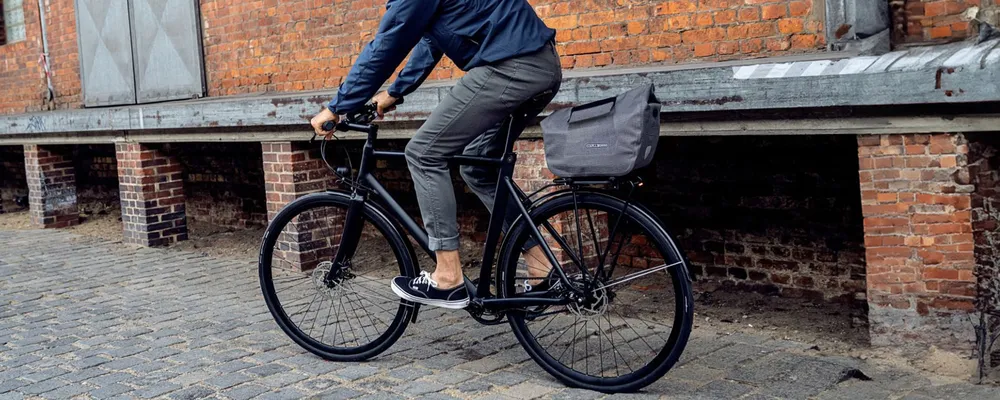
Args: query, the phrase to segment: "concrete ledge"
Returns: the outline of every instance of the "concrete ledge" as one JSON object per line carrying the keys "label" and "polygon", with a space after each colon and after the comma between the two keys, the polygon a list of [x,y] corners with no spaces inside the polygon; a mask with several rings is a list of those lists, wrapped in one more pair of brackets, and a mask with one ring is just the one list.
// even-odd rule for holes
{"label": "concrete ledge", "polygon": [[[562,89],[551,105],[554,109],[611,97],[626,88],[653,81],[665,113],[755,110],[849,106],[863,107],[908,104],[973,103],[1000,100],[1000,39],[975,45],[968,42],[898,51],[879,56],[853,57],[843,53],[831,53],[776,59],[624,69],[567,71]],[[332,91],[305,93],[261,94],[110,108],[66,110],[0,117],[0,136],[34,140],[52,134],[82,138],[86,133],[191,130],[206,131],[243,128],[298,129],[332,97]],[[435,82],[418,89],[386,122],[421,121],[451,88],[452,82]]]}
{"label": "concrete ledge", "polygon": [[[815,118],[788,120],[761,120],[747,119],[735,121],[711,121],[665,122],[661,124],[661,137],[703,136],[776,135],[849,135],[910,134],[952,132],[1000,132],[1000,114],[969,114],[964,115],[837,118]],[[151,143],[304,141],[312,138],[312,132],[302,129],[263,129],[246,127],[238,129],[141,130],[129,131],[94,132],[75,134],[60,133],[36,135],[0,135],[0,145],[41,144],[92,144],[130,142]],[[379,139],[409,139],[414,131],[413,123],[384,123],[379,133]],[[540,128],[536,125],[526,129],[521,138],[538,138],[542,136]],[[365,136],[355,133],[339,134],[341,140],[363,140]]]}

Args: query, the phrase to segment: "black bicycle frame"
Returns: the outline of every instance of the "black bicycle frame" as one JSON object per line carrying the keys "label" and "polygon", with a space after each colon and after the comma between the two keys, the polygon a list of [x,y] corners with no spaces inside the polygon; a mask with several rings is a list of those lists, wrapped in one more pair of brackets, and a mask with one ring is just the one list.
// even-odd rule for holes
{"label": "black bicycle frame", "polygon": [[[566,304],[569,300],[529,296],[518,298],[496,299],[490,289],[491,275],[494,265],[495,248],[500,236],[507,211],[507,202],[513,198],[520,216],[530,221],[530,217],[524,202],[529,198],[511,180],[517,155],[513,152],[512,129],[523,129],[523,121],[516,117],[509,117],[506,125],[508,129],[504,155],[498,158],[459,155],[449,158],[451,164],[497,167],[499,171],[495,202],[492,209],[483,254],[478,286],[474,287],[467,281],[472,301],[490,309]],[[376,151],[373,147],[378,131],[377,125],[347,124],[347,129],[367,133],[367,139],[362,151],[362,157],[354,190],[339,248],[349,251],[338,251],[333,264],[341,266],[354,255],[364,223],[362,217],[364,204],[372,193],[378,196],[386,211],[392,216],[432,259],[436,259],[434,252],[430,250],[427,234],[401,207],[371,173],[377,159],[405,158],[404,152]],[[556,271],[560,279],[568,282],[566,275],[536,226],[529,222],[530,229],[541,245],[546,257]],[[334,272],[332,268],[327,279],[331,279]]]}

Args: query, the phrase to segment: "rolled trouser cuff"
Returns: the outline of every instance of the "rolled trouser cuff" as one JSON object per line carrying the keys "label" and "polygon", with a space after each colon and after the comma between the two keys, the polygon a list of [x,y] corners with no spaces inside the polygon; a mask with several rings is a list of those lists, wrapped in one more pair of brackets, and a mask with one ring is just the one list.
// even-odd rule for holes
{"label": "rolled trouser cuff", "polygon": [[453,251],[459,249],[459,235],[455,235],[455,236],[447,238],[442,238],[428,237],[428,246],[431,251]]}

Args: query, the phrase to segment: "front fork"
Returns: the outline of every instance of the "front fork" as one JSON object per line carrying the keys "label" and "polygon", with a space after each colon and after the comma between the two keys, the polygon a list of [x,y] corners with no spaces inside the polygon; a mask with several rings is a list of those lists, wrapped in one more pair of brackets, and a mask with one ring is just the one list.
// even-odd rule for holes
{"label": "front fork", "polygon": [[337,276],[341,275],[341,271],[349,268],[349,261],[353,258],[360,240],[364,226],[364,221],[363,217],[365,202],[364,196],[356,192],[352,196],[345,219],[344,229],[342,233],[339,245],[330,270],[324,278],[324,282],[329,286],[333,283]]}

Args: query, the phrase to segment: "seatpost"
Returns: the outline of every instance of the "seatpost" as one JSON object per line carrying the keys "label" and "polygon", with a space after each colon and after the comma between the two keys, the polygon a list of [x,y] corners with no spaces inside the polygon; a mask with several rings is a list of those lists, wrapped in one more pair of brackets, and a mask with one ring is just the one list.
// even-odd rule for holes
{"label": "seatpost", "polygon": [[523,123],[524,116],[518,112],[515,112],[508,117],[508,128],[507,135],[505,143],[505,154],[513,151],[513,147],[515,139],[514,136],[515,129],[524,129],[520,126],[524,124]]}
{"label": "seatpost", "polygon": [[361,164],[359,168],[358,175],[359,181],[363,181],[364,177],[371,172],[374,156],[374,143],[377,138],[378,129],[377,125],[372,124],[367,126],[363,131],[367,133],[367,138],[365,143],[363,146]]}

